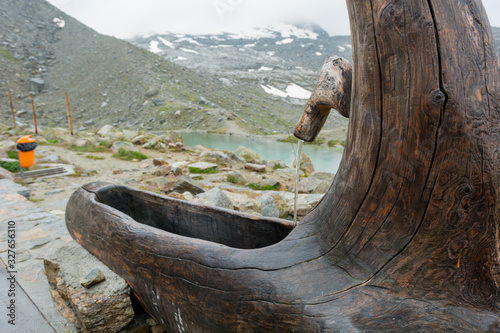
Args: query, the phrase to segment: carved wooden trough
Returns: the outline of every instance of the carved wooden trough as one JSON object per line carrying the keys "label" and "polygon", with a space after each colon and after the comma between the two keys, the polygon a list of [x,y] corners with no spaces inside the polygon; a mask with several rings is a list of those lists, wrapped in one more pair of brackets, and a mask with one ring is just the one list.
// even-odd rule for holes
{"label": "carved wooden trough", "polygon": [[347,92],[349,75],[344,62],[331,59],[330,83],[320,82],[295,132],[297,136],[311,141],[320,129],[330,109],[335,106],[349,116],[349,133],[342,163],[330,190],[314,210],[297,226],[283,220],[256,218],[230,211],[187,203],[124,187],[100,183],[88,184],[74,193],[67,207],[66,219],[69,231],[78,242],[127,280],[146,310],[171,332],[441,332],[498,332],[500,328],[500,224],[500,109],[497,58],[490,27],[480,0],[348,0],[352,31],[353,63],[352,94]]}

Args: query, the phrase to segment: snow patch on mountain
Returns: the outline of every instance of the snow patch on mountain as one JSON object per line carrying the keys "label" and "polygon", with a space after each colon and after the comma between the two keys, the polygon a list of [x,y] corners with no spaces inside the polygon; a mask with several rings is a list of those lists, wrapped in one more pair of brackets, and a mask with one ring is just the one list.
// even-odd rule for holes
{"label": "snow patch on mountain", "polygon": [[261,85],[265,92],[269,94],[285,98],[288,97],[302,99],[307,99],[311,96],[311,92],[293,83],[289,85],[288,85],[285,92],[279,89],[269,85]]}

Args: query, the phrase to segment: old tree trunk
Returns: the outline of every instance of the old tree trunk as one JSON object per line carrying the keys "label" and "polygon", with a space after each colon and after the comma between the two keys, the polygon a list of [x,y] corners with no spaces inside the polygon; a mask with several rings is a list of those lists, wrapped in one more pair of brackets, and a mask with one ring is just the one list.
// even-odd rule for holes
{"label": "old tree trunk", "polygon": [[499,94],[496,52],[485,10],[479,0],[348,0],[354,53],[352,91],[349,135],[341,167],[328,193],[315,209],[295,228],[279,220],[249,219],[241,214],[184,203],[138,191],[100,184],[93,184],[79,190],[71,198],[66,215],[69,230],[78,241],[126,279],[146,309],[170,331],[183,332],[385,331],[500,331],[499,187],[500,183],[500,159]]}

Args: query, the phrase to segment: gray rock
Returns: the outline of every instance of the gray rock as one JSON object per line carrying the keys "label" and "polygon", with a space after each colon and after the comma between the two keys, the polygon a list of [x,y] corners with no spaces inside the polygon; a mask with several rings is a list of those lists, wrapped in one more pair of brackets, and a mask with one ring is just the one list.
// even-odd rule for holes
{"label": "gray rock", "polygon": [[233,209],[234,207],[230,199],[218,188],[214,188],[208,191],[197,195],[196,197],[208,204],[219,207],[229,209]]}
{"label": "gray rock", "polygon": [[112,144],[111,149],[113,152],[117,152],[121,149],[129,150],[130,151],[134,151],[138,152],[139,150],[135,145],[130,142],[122,141],[117,141]]}
{"label": "gray rock", "polygon": [[[300,165],[299,169],[305,172],[305,173],[310,174],[314,173],[314,167],[312,162],[310,158],[304,153],[301,154]],[[296,165],[296,161],[294,161],[293,166],[294,168]]]}
{"label": "gray rock", "polygon": [[150,87],[145,93],[146,97],[152,97],[158,94],[159,92],[159,91],[158,87],[154,86]]}
{"label": "gray rock", "polygon": [[103,137],[108,136],[113,130],[114,132],[114,127],[110,125],[104,125],[98,130],[97,134]]}
{"label": "gray rock", "polygon": [[189,170],[196,173],[199,172],[205,172],[208,170],[213,169],[217,169],[218,165],[213,163],[202,162],[198,162],[196,163],[195,163],[188,165]]}
{"label": "gray rock", "polygon": [[240,185],[244,185],[247,183],[247,179],[245,178],[241,172],[237,171],[232,171],[228,173],[227,180],[232,183],[235,183]]}
{"label": "gray rock", "polygon": [[246,169],[258,172],[265,172],[266,168],[266,165],[257,164],[249,163],[244,165],[245,169]]}
{"label": "gray rock", "polygon": [[313,193],[323,182],[322,180],[312,177],[308,177],[303,179],[298,183],[298,192],[301,193]]}
{"label": "gray rock", "polygon": [[324,194],[312,194],[306,197],[306,199],[308,204],[314,207],[315,206],[319,203],[319,201],[323,198]]}
{"label": "gray rock", "polygon": [[45,162],[54,163],[60,162],[60,160],[59,156],[54,155],[50,155],[37,159],[41,162]]}
{"label": "gray rock", "polygon": [[324,172],[320,172],[316,171],[311,174],[311,178],[312,177],[323,180],[327,180],[331,182],[332,182],[335,176],[335,174],[334,173]]}
{"label": "gray rock", "polygon": [[267,194],[265,194],[261,196],[256,199],[261,203],[262,209],[262,216],[272,217],[279,218],[280,214],[275,202],[274,198]]}
{"label": "gray rock", "polygon": [[204,191],[202,187],[199,183],[192,179],[186,176],[180,176],[176,181],[171,189],[172,191],[180,193],[189,192],[193,194],[197,194],[205,192]]}
{"label": "gray rock", "polygon": [[259,207],[256,202],[252,200],[248,200],[248,201],[243,202],[239,205],[240,211],[245,212],[257,212],[259,209]]}
{"label": "gray rock", "polygon": [[29,81],[29,90],[34,92],[37,93],[42,92],[45,87],[45,82],[43,79],[39,78],[31,78]]}
{"label": "gray rock", "polygon": [[5,179],[9,180],[14,181],[14,177],[15,177],[14,173],[11,172],[3,168],[0,168],[0,179]]}
{"label": "gray rock", "polygon": [[194,197],[192,193],[187,191],[181,194],[185,197],[185,199],[189,201],[194,199]]}
{"label": "gray rock", "polygon": [[203,151],[200,155],[201,158],[212,158],[218,161],[224,162],[227,163],[231,162],[231,158],[228,155],[221,151]]}
{"label": "gray rock", "polygon": [[277,160],[271,160],[267,162],[267,166],[274,170],[279,169],[284,169],[289,167],[283,161]]}
{"label": "gray rock", "polygon": [[261,157],[254,151],[248,148],[244,147],[240,147],[234,151],[235,154],[241,156],[246,162],[250,163],[261,164],[263,163]]}

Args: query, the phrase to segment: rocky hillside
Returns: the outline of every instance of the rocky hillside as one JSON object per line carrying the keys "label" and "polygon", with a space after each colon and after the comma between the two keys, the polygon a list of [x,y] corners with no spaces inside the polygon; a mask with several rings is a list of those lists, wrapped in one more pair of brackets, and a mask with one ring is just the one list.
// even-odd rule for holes
{"label": "rocky hillside", "polygon": [[173,129],[197,129],[224,132],[269,134],[290,132],[300,113],[305,101],[292,98],[284,98],[269,94],[251,78],[242,77],[228,82],[222,77],[196,71],[168,61],[160,56],[121,40],[101,35],[70,17],[44,1],[14,0],[0,1],[0,10],[2,17],[0,21],[0,67],[3,80],[0,101],[1,120],[8,123],[10,119],[10,109],[7,96],[9,90],[14,96],[14,106],[19,118],[18,122],[31,124],[31,108],[28,97],[29,90],[34,92],[39,125],[66,125],[66,114],[65,91],[69,94],[76,129],[92,127],[96,128],[109,122],[123,128],[158,130]]}
{"label": "rocky hillside", "polygon": [[[162,131],[174,129],[204,130],[218,132],[265,134],[290,133],[294,126],[306,102],[307,92],[313,89],[324,58],[333,52],[350,59],[349,36],[332,37],[319,27],[304,25],[257,29],[244,35],[226,34],[207,36],[194,36],[171,34],[140,37],[128,42],[99,34],[42,0],[2,0],[0,6],[0,121],[10,123],[10,109],[7,92],[12,92],[18,123],[32,125],[29,93],[33,91],[39,126],[66,126],[66,105],[64,93],[69,93],[75,129],[98,128],[105,124],[112,124],[120,128]],[[347,121],[335,113],[327,123],[326,128],[346,127]],[[499,28],[494,33],[500,38]]]}

